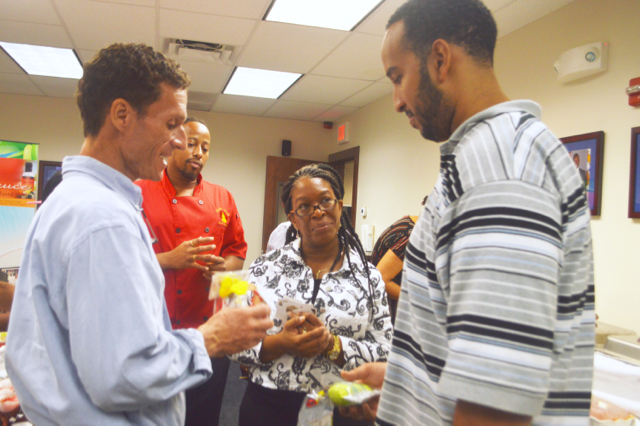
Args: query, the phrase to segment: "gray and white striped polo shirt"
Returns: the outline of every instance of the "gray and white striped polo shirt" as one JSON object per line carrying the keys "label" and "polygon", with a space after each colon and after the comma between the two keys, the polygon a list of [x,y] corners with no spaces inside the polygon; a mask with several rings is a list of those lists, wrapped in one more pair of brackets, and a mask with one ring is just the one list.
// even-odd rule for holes
{"label": "gray and white striped polo shirt", "polygon": [[457,399],[534,417],[533,425],[588,425],[595,334],[592,246],[589,209],[583,183],[565,148],[539,119],[539,105],[528,101],[512,101],[492,107],[468,119],[441,148],[441,168],[438,181],[411,235],[406,254],[402,286],[392,350],[378,413],[379,424],[451,425]]}

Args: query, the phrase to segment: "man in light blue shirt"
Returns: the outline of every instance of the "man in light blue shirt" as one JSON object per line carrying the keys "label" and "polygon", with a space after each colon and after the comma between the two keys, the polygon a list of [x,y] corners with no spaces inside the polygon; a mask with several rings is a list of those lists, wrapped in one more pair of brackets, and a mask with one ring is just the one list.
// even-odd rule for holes
{"label": "man in light blue shirt", "polygon": [[23,409],[30,420],[37,425],[182,425],[184,421],[184,390],[200,383],[212,374],[209,356],[223,356],[254,346],[266,336],[266,331],[273,326],[266,305],[248,308],[223,310],[197,329],[172,330],[164,301],[164,278],[152,247],[152,236],[141,215],[142,198],[140,189],[131,182],[137,179],[160,180],[166,159],[176,149],[184,149],[186,139],[182,124],[186,116],[188,77],[177,64],[146,46],[116,44],[102,50],[84,69],[84,74],[79,83],[77,100],[84,123],[85,140],[79,156],[64,158],[63,181],[36,215],[28,234],[15,294],[6,353],[7,369]]}

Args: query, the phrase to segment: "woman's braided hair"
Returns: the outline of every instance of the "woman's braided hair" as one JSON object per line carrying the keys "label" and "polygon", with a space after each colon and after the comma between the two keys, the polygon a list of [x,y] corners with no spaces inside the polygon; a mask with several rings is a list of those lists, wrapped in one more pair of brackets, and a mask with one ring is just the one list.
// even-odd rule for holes
{"label": "woman's braided hair", "polygon": [[[303,178],[319,178],[329,183],[335,196],[339,200],[343,200],[344,192],[344,186],[342,178],[336,170],[327,164],[319,163],[303,167],[290,176],[283,188],[281,199],[287,213],[293,210],[291,193],[293,188],[298,181]],[[340,227],[338,231],[339,252],[344,252],[351,272],[355,279],[356,275],[354,267],[351,261],[350,254],[351,249],[354,249],[358,254],[363,264],[369,287],[369,293],[368,297],[370,305],[369,309],[372,316],[373,314],[374,298],[374,288],[371,280],[371,276],[367,259],[362,245],[352,225],[348,215],[342,214],[340,218]],[[297,238],[297,232],[292,224],[287,231],[285,244],[288,244]]]}

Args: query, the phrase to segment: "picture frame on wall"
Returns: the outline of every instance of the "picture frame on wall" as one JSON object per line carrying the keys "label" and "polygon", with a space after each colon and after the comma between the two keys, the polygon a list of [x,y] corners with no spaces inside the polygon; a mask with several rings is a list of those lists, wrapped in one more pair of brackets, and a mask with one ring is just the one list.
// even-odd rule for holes
{"label": "picture frame on wall", "polygon": [[37,197],[38,201],[43,201],[47,185],[51,179],[57,172],[62,170],[62,163],[55,161],[39,161],[38,182]]}
{"label": "picture frame on wall", "polygon": [[604,139],[604,131],[595,132],[560,138],[577,168],[584,183],[591,216],[600,216],[601,208],[602,175],[603,171]]}
{"label": "picture frame on wall", "polygon": [[631,151],[630,174],[629,197],[628,218],[640,218],[640,140],[640,127],[631,128]]}

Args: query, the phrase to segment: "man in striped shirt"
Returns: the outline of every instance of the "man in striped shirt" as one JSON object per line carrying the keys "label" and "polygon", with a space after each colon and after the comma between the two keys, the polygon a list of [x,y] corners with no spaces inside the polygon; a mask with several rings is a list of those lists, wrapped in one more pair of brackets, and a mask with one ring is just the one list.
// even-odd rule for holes
{"label": "man in striped shirt", "polygon": [[[589,211],[583,184],[566,150],[539,119],[540,107],[531,101],[509,101],[498,84],[492,65],[497,32],[495,22],[487,8],[478,0],[410,0],[390,18],[382,50],[383,65],[394,86],[393,104],[426,139],[442,143],[439,179],[411,235],[406,253],[392,352],[388,364],[374,364],[343,374],[347,380],[359,379],[377,385],[387,370],[377,413],[379,424],[444,425],[588,425],[592,379],[594,339],[594,285]],[[371,416],[374,403],[362,409]]]}

